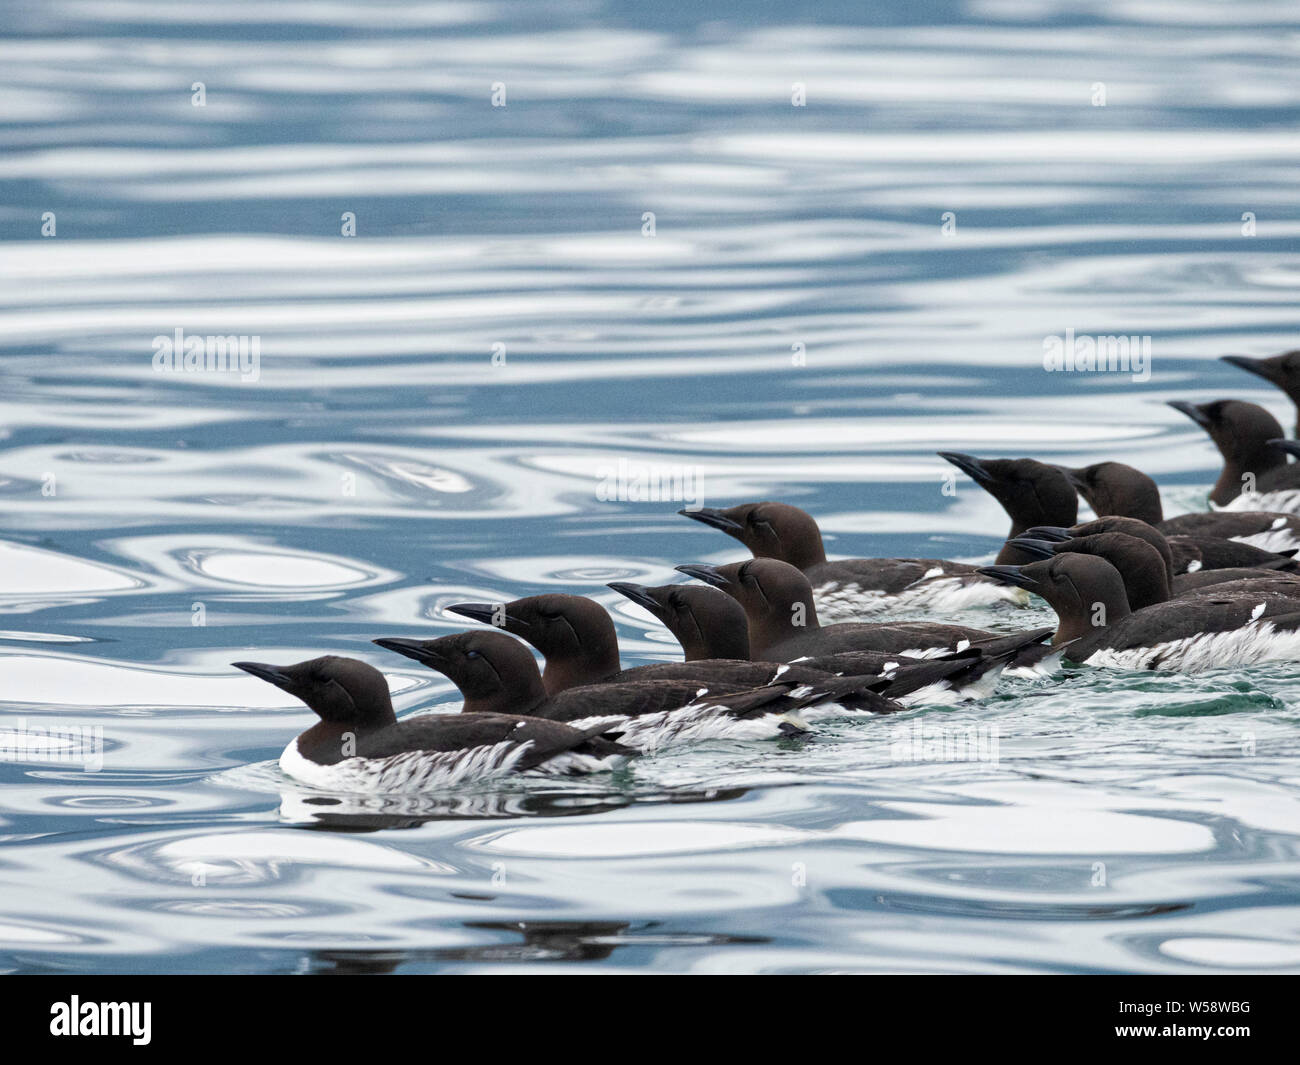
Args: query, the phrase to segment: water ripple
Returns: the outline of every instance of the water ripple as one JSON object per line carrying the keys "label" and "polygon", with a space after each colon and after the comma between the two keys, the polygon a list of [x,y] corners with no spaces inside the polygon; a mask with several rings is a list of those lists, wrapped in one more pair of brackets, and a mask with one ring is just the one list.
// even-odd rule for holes
{"label": "water ripple", "polygon": [[[539,971],[1233,972],[1299,970],[1300,668],[1286,663],[1186,677],[1071,670],[1053,682],[1006,681],[981,705],[827,724],[805,740],[665,749],[605,778],[528,778],[447,796],[363,797],[316,792],[284,778],[275,759],[311,713],[228,663],[351,653],[386,671],[399,713],[454,712],[460,701],[445,678],[372,647],[370,638],[461,630],[448,605],[563,590],[591,595],[612,611],[626,664],[673,658],[674,642],[646,613],[604,589],[609,580],[666,583],[678,562],[739,558],[736,543],[675,515],[680,506],[785,498],[818,515],[831,554],[991,559],[1008,527],[999,505],[969,482],[949,490],[940,448],[1068,463],[1121,459],[1158,477],[1167,514],[1201,509],[1219,468],[1213,446],[1165,401],[1236,395],[1295,420],[1286,398],[1215,359],[1295,348],[1300,275],[1295,5],[1107,0],[931,4],[923,26],[905,4],[836,9],[833,22],[727,4],[698,15],[644,8],[617,17],[585,3],[446,0],[352,4],[50,2],[16,8],[1,48],[0,469],[4,693],[0,709],[0,968],[120,972],[140,965],[217,972]],[[1045,373],[1044,340],[1065,332],[1151,337],[1151,375]],[[155,367],[156,338],[256,336],[257,372]],[[605,489],[620,468],[682,475],[652,499]],[[960,620],[1005,630],[1051,620],[1040,604],[1022,611],[970,610]],[[971,758],[943,738],[996,729],[996,757]]]}

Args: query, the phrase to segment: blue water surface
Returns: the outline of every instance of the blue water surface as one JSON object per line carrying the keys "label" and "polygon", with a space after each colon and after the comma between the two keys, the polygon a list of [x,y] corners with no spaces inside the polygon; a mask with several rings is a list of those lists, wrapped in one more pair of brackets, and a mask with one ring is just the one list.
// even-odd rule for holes
{"label": "blue water surface", "polygon": [[[1295,348],[1300,330],[1300,10],[1291,2],[1004,1],[788,4],[485,0],[316,4],[213,0],[151,4],[34,0],[0,5],[0,743],[54,729],[102,741],[101,760],[74,761],[58,733],[0,761],[0,970],[26,972],[690,971],[1200,972],[1300,970],[1300,663],[1174,677],[1073,670],[1054,683],[1007,681],[983,704],[826,726],[807,740],[668,748],[617,774],[371,802],[316,795],[281,775],[275,759],[311,713],[228,663],[353,654],[390,675],[399,711],[457,705],[445,679],[370,645],[372,637],[456,632],[445,605],[558,590],[593,595],[615,612],[627,664],[672,656],[673,641],[606,581],[669,582],[675,563],[739,558],[738,545],[674,513],[683,504],[783,498],[816,514],[834,554],[990,559],[1008,525],[996,503],[934,455],[939,448],[1079,464],[1117,458],[1158,477],[1169,513],[1200,508],[1217,468],[1212,444],[1165,400],[1241,396],[1294,421],[1284,397],[1215,358]],[[1066,333],[1150,337],[1150,374],[1045,372],[1044,341]],[[156,368],[158,339],[183,334],[256,337],[259,360],[248,373]],[[679,477],[669,499],[602,498],[621,468]],[[1010,630],[1051,619],[1041,606],[960,619]],[[943,739],[997,737],[972,759]]]}

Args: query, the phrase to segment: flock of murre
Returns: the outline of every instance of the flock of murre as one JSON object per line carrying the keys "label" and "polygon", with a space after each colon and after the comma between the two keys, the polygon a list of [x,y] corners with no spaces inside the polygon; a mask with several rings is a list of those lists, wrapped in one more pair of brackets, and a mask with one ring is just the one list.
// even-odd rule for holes
{"label": "flock of murre", "polygon": [[[378,639],[373,642],[449,677],[464,698],[461,713],[420,714],[397,721],[383,673],[358,660],[330,655],[287,666],[241,661],[233,665],[303,700],[321,719],[287,746],[279,762],[286,774],[311,785],[350,792],[403,792],[438,789],[529,770],[565,774],[611,770],[632,756],[672,743],[716,738],[756,740],[803,733],[831,715],[885,715],[909,708],[987,697],[1002,675],[1050,675],[1062,658],[1093,667],[1186,671],[1300,657],[1300,467],[1300,442],[1288,441],[1276,419],[1256,404],[1224,400],[1205,404],[1170,403],[1208,432],[1223,457],[1223,470],[1209,497],[1214,510],[1165,519],[1156,482],[1131,466],[1109,461],[1077,469],[1020,459],[982,459],[952,451],[938,453],[1000,502],[1013,524],[993,566],[976,566],[935,559],[827,559],[816,521],[797,507],[771,501],[679,512],[741,541],[753,558],[723,566],[685,565],[676,568],[702,584],[608,585],[658,618],[681,644],[684,660],[622,668],[614,623],[602,604],[580,596],[548,593],[501,604],[461,604],[447,609],[489,627],[430,639]],[[937,621],[865,621],[864,616],[928,609],[942,614],[971,605],[1027,604],[1033,592],[1056,612],[1058,625],[1005,634]],[[1225,358],[1278,385],[1297,403],[1300,436],[1300,349],[1268,359]],[[1099,518],[1077,524],[1080,495]],[[541,670],[528,644],[545,659]]]}

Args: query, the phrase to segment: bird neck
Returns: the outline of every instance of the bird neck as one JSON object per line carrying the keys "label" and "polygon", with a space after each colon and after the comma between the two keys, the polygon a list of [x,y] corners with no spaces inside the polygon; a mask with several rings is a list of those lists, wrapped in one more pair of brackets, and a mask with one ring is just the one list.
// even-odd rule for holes
{"label": "bird neck", "polygon": [[504,679],[505,683],[490,692],[465,696],[462,712],[477,713],[528,714],[547,700],[548,696],[541,675],[535,667],[525,675],[516,674]]}
{"label": "bird neck", "polygon": [[1121,573],[1128,601],[1128,607],[1132,610],[1167,601],[1171,598],[1170,584],[1163,558],[1157,565],[1153,559],[1118,556],[1109,559]]}
{"label": "bird neck", "polygon": [[1091,597],[1091,602],[1075,602],[1066,607],[1057,607],[1058,628],[1052,644],[1056,645],[1099,632],[1132,613],[1122,587],[1113,591],[1108,590]]}
{"label": "bird neck", "polygon": [[616,647],[605,651],[586,655],[582,654],[560,657],[547,657],[542,677],[546,695],[553,695],[573,687],[599,683],[621,672],[621,665]]}
{"label": "bird neck", "polygon": [[771,647],[800,635],[820,628],[815,606],[809,598],[795,601],[787,611],[775,606],[759,615],[748,615],[750,653],[759,660]]}
{"label": "bird neck", "polygon": [[715,659],[750,660],[750,640],[747,621],[742,621],[740,626],[716,627],[683,645],[686,662]]}
{"label": "bird neck", "polygon": [[793,546],[789,547],[783,560],[801,570],[805,570],[812,567],[826,562],[827,558],[822,538],[819,530],[813,530],[808,536],[794,540]]}
{"label": "bird neck", "polygon": [[331,765],[356,755],[356,743],[363,735],[376,729],[352,724],[342,724],[322,720],[301,734],[297,740],[298,751],[305,758],[322,765]]}
{"label": "bird neck", "polygon": [[1286,456],[1279,450],[1260,444],[1231,457],[1226,457],[1222,471],[1209,498],[1217,505],[1226,505],[1246,490],[1255,488],[1255,483],[1263,475],[1287,464]]}

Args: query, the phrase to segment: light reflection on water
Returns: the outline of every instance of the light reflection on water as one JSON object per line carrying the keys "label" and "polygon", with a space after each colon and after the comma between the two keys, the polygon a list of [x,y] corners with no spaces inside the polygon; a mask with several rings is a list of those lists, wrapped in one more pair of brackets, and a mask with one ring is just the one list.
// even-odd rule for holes
{"label": "light reflection on water", "polygon": [[[0,970],[323,972],[627,967],[695,971],[1189,971],[1299,968],[1300,668],[1284,665],[1184,678],[1073,672],[1058,685],[1008,681],[985,705],[828,726],[807,740],[670,749],[604,778],[517,781],[445,797],[322,796],[284,779],[274,761],[309,715],[227,663],[351,653],[386,670],[400,711],[454,708],[447,681],[370,646],[371,637],[460,629],[445,606],[562,589],[593,595],[612,609],[628,661],[664,657],[671,646],[643,612],[603,589],[608,580],[669,581],[676,562],[734,559],[731,542],[674,515],[679,503],[602,502],[596,484],[618,462],[689,468],[705,504],[783,497],[818,515],[833,553],[989,558],[1008,524],[995,502],[968,484],[946,497],[938,447],[1072,463],[1120,458],[1160,477],[1168,512],[1200,507],[1215,466],[1211,445],[1163,401],[1230,394],[1264,403],[1290,425],[1286,402],[1213,357],[1294,348],[1297,329],[1296,12],[1281,2],[1236,12],[1226,33],[1220,5],[1091,4],[1089,17],[989,3],[935,8],[934,27],[895,7],[827,6],[824,26],[770,22],[742,5],[698,15],[593,4],[421,3],[288,8],[230,1],[149,8],[57,3],[22,8],[1,46],[0,420],[2,737],[20,726],[103,729],[102,771],[53,760],[59,741],[0,764]],[[1153,336],[1152,379],[1043,373],[1042,342],[1065,331]],[[174,332],[259,335],[260,377],[153,372],[151,340]],[[997,762],[899,755],[916,726],[998,730]],[[971,614],[969,622],[1011,629],[1049,616],[1040,608]],[[490,108],[491,82],[507,83],[509,107]],[[357,215],[357,239],[338,236],[343,211]],[[42,212],[56,213],[57,238],[39,238]],[[807,107],[790,107],[791,83],[806,83]]]}

